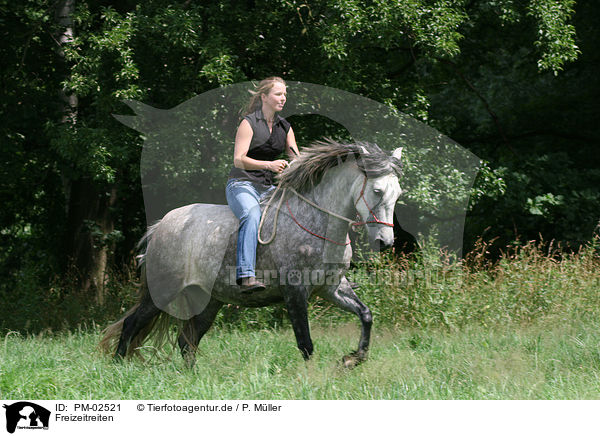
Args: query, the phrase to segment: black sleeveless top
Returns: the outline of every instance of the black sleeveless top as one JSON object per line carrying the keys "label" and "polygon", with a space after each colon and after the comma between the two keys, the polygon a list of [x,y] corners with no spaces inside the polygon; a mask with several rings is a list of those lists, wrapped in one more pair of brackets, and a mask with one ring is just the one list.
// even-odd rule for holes
{"label": "black sleeveless top", "polygon": [[[250,123],[253,133],[247,156],[255,160],[274,161],[284,151],[287,137],[290,127],[290,123],[279,115],[275,115],[271,133],[269,130],[267,122],[260,108],[256,111],[243,117]],[[265,186],[270,186],[274,184],[274,173],[268,170],[263,169],[259,170],[245,170],[234,166],[229,173],[229,179],[246,180],[261,184]]]}

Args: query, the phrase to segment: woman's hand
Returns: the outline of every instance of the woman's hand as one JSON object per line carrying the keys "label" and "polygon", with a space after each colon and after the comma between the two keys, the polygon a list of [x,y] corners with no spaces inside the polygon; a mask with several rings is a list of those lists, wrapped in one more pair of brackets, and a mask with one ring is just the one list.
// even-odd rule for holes
{"label": "woman's hand", "polygon": [[289,165],[287,161],[282,159],[278,159],[278,160],[268,162],[267,166],[266,170],[267,169],[275,173],[280,173]]}

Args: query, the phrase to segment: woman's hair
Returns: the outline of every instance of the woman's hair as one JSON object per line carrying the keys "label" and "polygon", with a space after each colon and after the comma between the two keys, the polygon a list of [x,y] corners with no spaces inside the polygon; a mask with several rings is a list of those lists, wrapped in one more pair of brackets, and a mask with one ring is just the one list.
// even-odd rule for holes
{"label": "woman's hair", "polygon": [[242,115],[243,116],[250,114],[261,108],[262,104],[261,94],[268,94],[276,82],[282,83],[285,86],[287,86],[284,80],[279,77],[273,76],[264,79],[260,81],[258,85],[255,85],[256,90],[248,90],[252,95],[248,104],[243,110]]}

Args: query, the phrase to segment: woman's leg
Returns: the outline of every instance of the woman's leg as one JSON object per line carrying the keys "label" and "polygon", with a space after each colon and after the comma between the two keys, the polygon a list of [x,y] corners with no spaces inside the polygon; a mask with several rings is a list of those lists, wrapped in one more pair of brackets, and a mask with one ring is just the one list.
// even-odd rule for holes
{"label": "woman's leg", "polygon": [[252,183],[248,181],[240,181],[230,180],[227,185],[226,192],[227,201],[231,209],[239,220],[236,263],[236,280],[239,285],[243,277],[255,277],[256,251],[258,236],[258,227],[260,222],[261,212],[259,204],[260,194]]}

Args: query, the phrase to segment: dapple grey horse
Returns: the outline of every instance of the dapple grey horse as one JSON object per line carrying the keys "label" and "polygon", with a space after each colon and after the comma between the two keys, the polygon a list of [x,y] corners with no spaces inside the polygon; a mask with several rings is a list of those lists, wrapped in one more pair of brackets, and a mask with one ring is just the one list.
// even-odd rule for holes
{"label": "dapple grey horse", "polygon": [[366,359],[372,322],[370,310],[360,300],[344,274],[348,268],[352,254],[348,233],[351,225],[366,225],[370,245],[377,249],[391,247],[394,238],[392,226],[394,207],[400,193],[401,147],[389,155],[373,143],[345,144],[326,139],[303,149],[301,154],[279,177],[278,188],[268,200],[268,209],[263,203],[263,219],[260,230],[262,239],[269,235],[267,243],[258,245],[256,263],[257,276],[265,282],[267,289],[250,294],[242,294],[235,282],[235,256],[238,221],[226,205],[193,204],[176,209],[166,214],[162,220],[150,227],[143,240],[147,243],[145,252],[140,256],[142,265],[142,281],[140,302],[107,330],[101,344],[107,350],[113,350],[117,339],[115,358],[120,359],[142,344],[161,316],[170,314],[186,320],[178,340],[183,357],[192,366],[195,361],[195,352],[200,340],[210,327],[223,304],[258,307],[284,302],[300,351],[306,360],[314,352],[310,334],[307,307],[310,297],[317,295],[343,309],[355,313],[360,319],[362,326],[358,349],[343,358],[344,365],[351,367]]}

